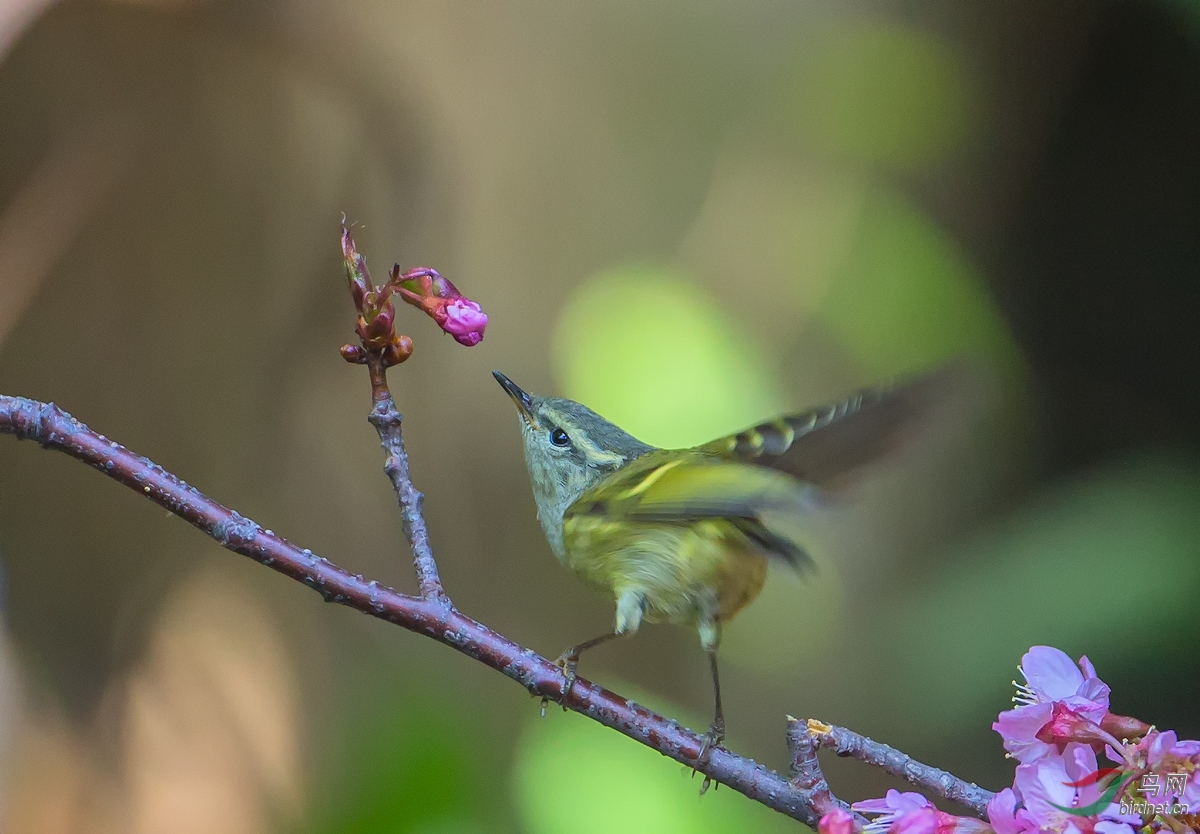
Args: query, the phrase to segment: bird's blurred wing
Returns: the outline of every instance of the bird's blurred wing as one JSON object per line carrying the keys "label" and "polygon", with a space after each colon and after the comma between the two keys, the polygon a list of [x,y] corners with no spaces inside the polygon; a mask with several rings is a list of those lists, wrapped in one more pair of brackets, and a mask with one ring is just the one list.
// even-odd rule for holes
{"label": "bird's blurred wing", "polygon": [[598,515],[607,519],[640,522],[683,523],[705,519],[727,519],[765,551],[781,557],[799,568],[811,561],[797,541],[764,520],[763,513],[804,511],[814,503],[815,490],[785,473],[764,467],[719,458],[702,452],[661,450],[646,455],[611,475],[583,494],[567,511],[567,516]]}
{"label": "bird's blurred wing", "polygon": [[861,392],[841,403],[797,414],[783,416],[698,447],[703,451],[784,471],[806,482],[827,489],[833,489],[851,472],[882,457],[897,447],[905,435],[943,399],[963,382],[965,368],[951,365],[919,378]]}

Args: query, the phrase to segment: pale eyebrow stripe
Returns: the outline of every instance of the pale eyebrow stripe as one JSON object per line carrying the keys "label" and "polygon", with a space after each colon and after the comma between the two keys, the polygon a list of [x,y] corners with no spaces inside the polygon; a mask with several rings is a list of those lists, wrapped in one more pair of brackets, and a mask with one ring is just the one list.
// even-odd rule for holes
{"label": "pale eyebrow stripe", "polygon": [[589,462],[600,463],[617,463],[625,459],[622,455],[602,449],[598,446],[579,429],[578,425],[565,416],[556,412],[551,413],[559,428],[567,432],[573,444],[582,449]]}

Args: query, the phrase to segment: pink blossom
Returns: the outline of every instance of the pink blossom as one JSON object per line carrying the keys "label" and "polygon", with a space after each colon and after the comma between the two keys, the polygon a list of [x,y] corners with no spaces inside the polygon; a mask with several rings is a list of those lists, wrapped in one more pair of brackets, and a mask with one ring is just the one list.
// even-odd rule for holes
{"label": "pink blossom", "polygon": [[894,816],[907,812],[933,806],[931,802],[923,795],[917,792],[901,792],[890,788],[884,798],[860,801],[851,805],[852,809],[863,813],[880,814]]}
{"label": "pink blossom", "polygon": [[821,817],[818,827],[818,834],[854,834],[855,828],[854,816],[840,807],[835,809]]}
{"label": "pink blossom", "polygon": [[1088,818],[1074,815],[1061,809],[1077,807],[1077,789],[1068,785],[1077,779],[1068,773],[1066,758],[1056,755],[1048,755],[1031,763],[1018,766],[1016,773],[1015,788],[1024,803],[1024,812],[1033,823],[1033,830],[1044,828],[1069,834],[1091,831],[1092,826]]}
{"label": "pink blossom", "polygon": [[1016,708],[1001,713],[993,727],[1003,738],[1005,749],[1021,763],[1029,763],[1061,750],[1068,741],[1093,741],[1111,738],[1098,728],[1107,713],[1109,704],[1109,687],[1097,677],[1094,668],[1086,656],[1081,658],[1078,667],[1060,650],[1044,646],[1034,646],[1022,659],[1020,670],[1026,682],[1017,685]]}
{"label": "pink blossom", "polygon": [[[1129,834],[1121,826],[1131,822],[1140,823],[1140,817],[1129,815],[1120,815],[1117,803],[1111,803],[1092,815],[1070,812],[1074,808],[1083,809],[1098,802],[1106,785],[1095,782],[1079,787],[1072,786],[1097,772],[1096,754],[1088,744],[1072,743],[1067,746],[1064,755],[1051,754],[1031,763],[1017,766],[1013,797],[998,795],[989,806],[989,817],[999,834],[1016,834],[1038,830],[1054,831],[1064,834],[1091,834],[1097,830],[1102,834]],[[1025,807],[1017,810],[1015,802],[1019,798]]]}
{"label": "pink blossom", "polygon": [[434,317],[439,326],[461,344],[471,346],[478,344],[483,338],[484,331],[489,320],[478,303],[462,296],[451,300],[437,311]]}
{"label": "pink blossom", "polygon": [[857,802],[851,806],[853,810],[880,815],[867,826],[866,831],[876,834],[883,831],[887,834],[984,834],[991,831],[989,826],[981,820],[956,816],[939,810],[922,794],[914,792],[900,792],[893,789],[888,791],[885,798]]}
{"label": "pink blossom", "polygon": [[[1148,772],[1157,776],[1158,789],[1155,794],[1145,797],[1148,802],[1169,804],[1180,803],[1195,807],[1200,806],[1200,742],[1191,740],[1180,741],[1174,731],[1151,731],[1135,747],[1135,756],[1143,762]],[[1181,776],[1184,783],[1180,791],[1176,780]],[[1167,779],[1173,775],[1176,779]]]}
{"label": "pink blossom", "polygon": [[1050,703],[1060,701],[1073,709],[1086,713],[1098,723],[1109,706],[1109,687],[1098,678],[1094,668],[1086,656],[1080,659],[1078,668],[1063,651],[1047,646],[1035,646],[1030,649],[1022,659],[1020,670],[1027,683],[1018,686],[1018,694],[1015,700],[1019,703]]}
{"label": "pink blossom", "polygon": [[[1107,786],[1102,781],[1092,781],[1099,767],[1096,754],[1093,748],[1086,743],[1068,744],[1062,758],[1068,781],[1077,783],[1082,782],[1087,783],[1077,787],[1073,807],[1084,807],[1093,805],[1099,801]],[[1118,804],[1112,803],[1095,815],[1102,818],[1118,819]]]}
{"label": "pink blossom", "polygon": [[474,346],[482,341],[488,318],[478,303],[462,295],[452,282],[440,275],[436,270],[425,267],[416,267],[402,274],[398,264],[391,270],[389,286],[407,303],[418,308],[434,319],[438,326],[464,346]]}
{"label": "pink blossom", "polygon": [[1153,770],[1164,770],[1174,767],[1186,767],[1189,771],[1200,764],[1200,741],[1188,740],[1179,741],[1175,731],[1153,731],[1143,738],[1138,745],[1138,749],[1145,751],[1147,765]]}

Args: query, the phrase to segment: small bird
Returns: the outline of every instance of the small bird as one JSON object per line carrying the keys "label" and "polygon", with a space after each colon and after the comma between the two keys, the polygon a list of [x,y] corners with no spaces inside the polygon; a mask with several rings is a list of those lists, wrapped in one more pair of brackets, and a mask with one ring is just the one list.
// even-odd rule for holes
{"label": "small bird", "polygon": [[556,661],[566,676],[565,695],[575,680],[579,654],[616,637],[636,633],[643,622],[664,622],[696,628],[710,663],[715,699],[714,718],[699,756],[723,741],[725,732],[717,660],[721,629],[763,589],[771,556],[802,572],[813,567],[812,559],[779,519],[812,510],[854,470],[883,456],[943,392],[948,372],[936,372],[909,382],[862,392],[837,405],[780,417],[691,449],[662,449],[646,444],[576,401],[529,395],[498,370],[492,374],[516,404],[539,520],[556,558],[584,582],[616,601],[614,630],[566,649]]}

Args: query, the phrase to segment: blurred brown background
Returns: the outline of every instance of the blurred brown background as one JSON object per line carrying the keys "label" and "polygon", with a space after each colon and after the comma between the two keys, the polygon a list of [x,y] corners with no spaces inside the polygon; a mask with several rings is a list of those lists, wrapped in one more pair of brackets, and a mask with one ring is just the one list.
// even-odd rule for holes
{"label": "blurred brown background", "polygon": [[[411,589],[411,565],[367,413],[367,381],[336,354],[352,330],[336,236],[344,210],[377,277],[392,263],[436,266],[492,315],[485,342],[464,350],[411,310],[399,312],[417,352],[393,377],[444,580],[459,607],[548,656],[608,625],[612,611],[554,563],[535,520],[511,407],[488,373],[498,367],[530,390],[579,398],[653,444],[689,444],[965,354],[980,367],[979,384],[823,518],[808,521],[822,570],[812,582],[777,574],[723,644],[731,748],[783,768],[783,715],[812,715],[847,725],[995,789],[1012,779],[990,721],[1008,704],[1013,666],[1032,643],[1089,655],[1114,691],[1113,709],[1188,734],[1200,733],[1195,596],[1200,574],[1200,390],[1193,384],[1200,285],[1200,7],[1193,2],[595,2],[8,2],[0,10],[0,391],[52,401],[247,515],[351,569]],[[728,790],[700,800],[679,767],[573,715],[548,714],[508,681],[436,645],[338,607],[214,545],[189,527],[70,460],[0,440],[0,550],[6,642],[0,656],[0,820],[12,832],[719,832],[793,827]],[[692,634],[660,626],[587,658],[582,673],[700,727],[710,706],[706,664]],[[878,794],[891,783],[854,763],[831,762],[828,775],[847,800]]]}

